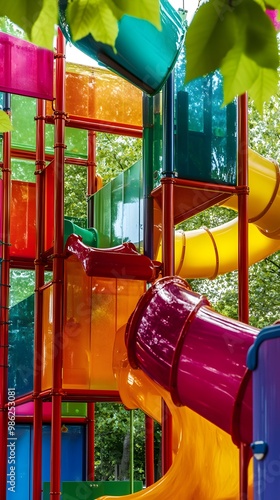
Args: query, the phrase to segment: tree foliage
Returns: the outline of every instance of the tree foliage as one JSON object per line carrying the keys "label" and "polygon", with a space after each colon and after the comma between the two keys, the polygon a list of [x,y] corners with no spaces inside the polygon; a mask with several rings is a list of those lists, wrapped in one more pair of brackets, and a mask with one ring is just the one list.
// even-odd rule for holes
{"label": "tree foliage", "polygon": [[[266,13],[266,8],[271,8],[271,1],[268,5],[265,1],[245,0],[209,0],[198,9],[191,23],[186,36],[187,64],[187,81],[191,80],[215,70],[220,69],[224,79],[224,103],[226,104],[232,101],[235,96],[240,95],[247,91],[253,100],[257,109],[262,112],[263,103],[277,92],[279,57],[276,30],[271,20]],[[272,7],[276,9],[280,6],[279,0],[275,0]]]}
{"label": "tree foliage", "polygon": [[[234,97],[247,91],[254,101],[256,107],[261,113],[263,105],[277,90],[279,58],[277,43],[277,33],[272,21],[266,13],[266,9],[280,9],[280,0],[267,1],[263,0],[209,0],[199,7],[188,29],[186,38],[187,64],[186,79],[191,80],[220,68],[224,79],[224,103],[230,103]],[[115,44],[118,34],[118,22],[125,14],[147,20],[160,29],[160,0],[89,0],[85,2],[81,0],[64,0],[66,4],[66,14],[73,40],[76,41],[90,34],[98,41],[110,45],[115,51]],[[6,16],[26,33],[27,38],[39,45],[52,49],[55,30],[59,17],[59,0],[14,0],[10,2],[0,0],[0,16]]]}

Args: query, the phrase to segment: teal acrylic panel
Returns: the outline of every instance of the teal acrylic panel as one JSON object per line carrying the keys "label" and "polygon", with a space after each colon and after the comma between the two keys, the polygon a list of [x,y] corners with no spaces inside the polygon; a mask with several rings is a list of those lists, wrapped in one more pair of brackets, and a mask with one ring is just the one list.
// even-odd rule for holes
{"label": "teal acrylic panel", "polygon": [[9,387],[15,388],[16,397],[32,392],[33,384],[33,362],[34,340],[34,295],[31,296],[23,300],[10,308],[9,339],[9,344],[8,357],[9,361],[8,376],[8,381]]}
{"label": "teal acrylic panel", "polygon": [[184,40],[185,28],[180,16],[167,0],[160,0],[160,9],[161,29],[157,28],[146,20],[127,15],[122,16],[118,24],[118,33],[115,52],[109,45],[97,41],[90,35],[76,41],[72,40],[70,28],[66,19],[67,0],[59,0],[60,12],[60,26],[67,40],[72,43],[83,52],[123,77],[150,95],[157,93],[163,86],[175,63]]}
{"label": "teal acrylic panel", "polygon": [[204,77],[196,79],[186,84],[184,83],[186,66],[184,51],[182,51],[175,68],[175,169],[179,178],[219,184],[236,185],[237,143],[237,110],[236,101],[223,107],[223,87],[222,76],[218,71]]}

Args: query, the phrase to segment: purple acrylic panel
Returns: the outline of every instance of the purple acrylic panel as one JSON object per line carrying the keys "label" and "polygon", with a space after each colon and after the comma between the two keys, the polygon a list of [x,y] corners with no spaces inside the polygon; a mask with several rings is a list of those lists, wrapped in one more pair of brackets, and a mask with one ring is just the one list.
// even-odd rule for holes
{"label": "purple acrylic panel", "polygon": [[29,42],[17,38],[8,34],[0,32],[0,91],[49,100],[53,100],[53,67],[54,55],[52,51],[37,46]]}
{"label": "purple acrylic panel", "polygon": [[279,385],[280,377],[280,325],[263,328],[259,336],[262,341],[256,343],[256,347],[254,346],[256,353],[256,361],[253,373],[253,439],[255,444],[264,443],[267,447],[267,451],[262,458],[254,453],[254,496],[255,500],[279,500],[280,496],[280,427],[279,423],[280,409]]}

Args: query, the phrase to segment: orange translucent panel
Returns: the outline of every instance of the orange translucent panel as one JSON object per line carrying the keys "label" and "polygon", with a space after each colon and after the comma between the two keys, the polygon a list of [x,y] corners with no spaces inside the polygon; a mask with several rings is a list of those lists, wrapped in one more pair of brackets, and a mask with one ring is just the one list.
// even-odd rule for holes
{"label": "orange translucent panel", "polygon": [[90,359],[91,313],[91,279],[85,274],[80,263],[76,259],[71,257],[65,261],[65,273],[66,277],[65,286],[65,315],[63,345],[63,387],[85,389],[89,388],[90,370]]}
{"label": "orange translucent panel", "polygon": [[[106,69],[88,67],[71,63],[67,63],[66,80],[66,111],[68,114],[115,123],[120,123],[130,125],[142,126],[142,92],[130,83]],[[53,113],[50,103],[47,103],[47,114]]]}
{"label": "orange translucent panel", "polygon": [[116,330],[117,302],[117,287],[115,278],[92,278],[92,326],[91,349],[91,388],[102,390],[113,390],[117,388],[116,381],[113,374],[112,361],[114,343]]}
{"label": "orange translucent panel", "polygon": [[126,324],[130,316],[134,310],[137,304],[140,297],[146,290],[146,282],[139,280],[126,280],[118,279],[117,282],[117,330],[121,327]]}
{"label": "orange translucent panel", "polygon": [[[142,281],[107,278],[88,277],[85,273],[80,262],[73,256],[65,260],[65,300],[64,305],[65,315],[63,337],[63,375],[62,388],[78,389],[117,390],[117,383],[113,373],[113,355],[116,332],[119,327],[126,324],[140,297],[145,291],[146,283]],[[42,390],[52,388],[53,344],[52,336],[53,324],[52,304],[53,298],[53,289],[51,285],[43,291],[43,349]]]}
{"label": "orange translucent panel", "polygon": [[45,191],[46,189],[45,198],[45,209],[44,238],[44,242],[45,250],[52,248],[54,241],[54,163],[52,160],[47,166],[45,170]]}
{"label": "orange translucent panel", "polygon": [[35,225],[36,203],[36,188],[34,183],[13,180],[12,183],[11,210],[11,231],[10,235],[11,243],[11,256],[30,258],[35,258],[35,249],[36,229]]}
{"label": "orange translucent panel", "polygon": [[53,322],[53,310],[52,306],[53,300],[53,288],[54,287],[50,286],[43,291],[43,337],[42,360],[42,390],[48,389],[52,387],[52,362],[53,350],[52,348],[53,344],[52,340]]}
{"label": "orange translucent panel", "polygon": [[96,389],[113,390],[117,388],[113,372],[113,366],[112,362],[116,332],[120,326],[126,324],[140,297],[145,292],[146,283],[142,281],[108,278],[92,278],[92,323],[91,346],[91,388]]}

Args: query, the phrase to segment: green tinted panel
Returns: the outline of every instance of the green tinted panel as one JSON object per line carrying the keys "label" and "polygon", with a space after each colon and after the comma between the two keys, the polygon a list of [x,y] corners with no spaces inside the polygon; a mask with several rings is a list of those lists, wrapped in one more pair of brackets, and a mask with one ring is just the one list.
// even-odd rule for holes
{"label": "green tinted panel", "polygon": [[[93,481],[89,482],[83,481],[68,481],[66,482],[62,482],[62,494],[61,498],[62,500],[83,498],[92,500],[96,499],[102,495],[111,495],[115,496],[126,495],[130,493],[130,481]],[[43,485],[43,500],[49,500],[50,496],[50,483],[44,482]],[[140,481],[134,481],[134,492],[141,491],[143,487],[143,483]]]}
{"label": "green tinted panel", "polygon": [[34,176],[35,166],[34,161],[28,161],[16,159],[12,159],[12,178],[15,179],[28,182],[35,182],[35,174]]}
{"label": "green tinted panel", "polygon": [[35,150],[36,144],[36,123],[34,119],[36,115],[36,99],[25,97],[18,95],[12,95],[11,103],[12,121],[13,125],[12,140],[12,146],[28,147]]}
{"label": "green tinted panel", "polygon": [[94,195],[94,226],[98,233],[99,247],[115,246],[128,241],[132,241],[139,250],[140,248],[140,242],[143,238],[142,219],[142,214],[140,214],[140,205],[142,208],[142,200],[143,196],[142,187],[142,177],[141,160],[130,168],[122,173]]}
{"label": "green tinted panel", "polygon": [[111,183],[109,183],[100,190],[94,195],[94,226],[98,232],[99,238],[99,245],[101,248],[110,247],[111,245]]}
{"label": "green tinted panel", "polygon": [[111,245],[114,246],[121,244],[123,241],[123,190],[124,180],[123,173],[122,173],[111,181],[111,207],[112,211],[111,216]]}
{"label": "green tinted panel", "polygon": [[140,188],[141,174],[141,163],[140,161],[124,172],[124,202],[123,225],[123,241],[130,241],[135,244],[138,250],[140,249],[140,197],[142,193],[142,188]]}
{"label": "green tinted panel", "polygon": [[86,157],[87,153],[87,131],[85,130],[74,129],[69,127],[66,127],[65,135],[66,139],[65,139],[67,147],[65,154],[67,156],[82,157]]}
{"label": "green tinted panel", "polygon": [[45,128],[45,144],[46,152],[51,153],[53,154],[54,150],[54,126],[49,124],[47,124]]}
{"label": "green tinted panel", "polygon": [[87,203],[86,199],[87,185],[87,169],[81,166],[66,164],[65,167],[65,191],[64,189],[65,201],[64,206],[65,216],[69,218],[75,217],[80,218],[87,218]]}
{"label": "green tinted panel", "polygon": [[62,416],[82,417],[87,416],[87,405],[86,403],[68,402],[63,402],[62,405]]}

